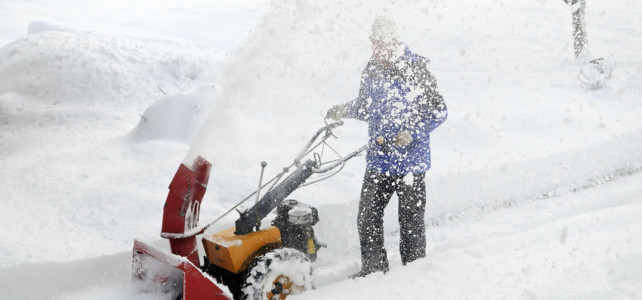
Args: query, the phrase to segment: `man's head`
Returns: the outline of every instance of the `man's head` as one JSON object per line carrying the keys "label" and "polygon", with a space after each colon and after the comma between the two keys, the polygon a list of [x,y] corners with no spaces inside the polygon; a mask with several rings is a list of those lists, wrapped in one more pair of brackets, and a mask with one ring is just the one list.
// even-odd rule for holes
{"label": "man's head", "polygon": [[398,39],[398,32],[396,23],[389,19],[384,17],[378,17],[373,23],[372,27],[372,31],[370,36],[370,40],[374,43],[375,41],[383,43],[388,44],[396,43]]}
{"label": "man's head", "polygon": [[385,64],[389,63],[392,58],[392,55],[398,44],[398,32],[396,23],[384,17],[378,17],[374,22],[372,26],[372,31],[370,37],[372,43],[373,55],[374,60],[380,63]]}

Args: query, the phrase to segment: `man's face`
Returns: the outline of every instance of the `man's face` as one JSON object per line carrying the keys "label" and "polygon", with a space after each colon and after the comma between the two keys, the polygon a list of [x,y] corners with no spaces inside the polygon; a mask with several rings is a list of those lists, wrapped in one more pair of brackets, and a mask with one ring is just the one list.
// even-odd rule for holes
{"label": "man's face", "polygon": [[383,40],[371,38],[373,53],[373,57],[376,62],[385,64],[389,63],[392,57],[394,50],[395,52],[396,41],[392,40]]}

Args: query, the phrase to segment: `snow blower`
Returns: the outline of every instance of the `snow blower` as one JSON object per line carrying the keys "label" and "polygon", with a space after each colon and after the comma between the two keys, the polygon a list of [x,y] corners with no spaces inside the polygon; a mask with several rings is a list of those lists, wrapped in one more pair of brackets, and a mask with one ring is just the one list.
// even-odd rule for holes
{"label": "snow blower", "polygon": [[[169,192],[164,208],[161,236],[169,240],[171,254],[139,240],[135,240],[133,251],[133,280],[150,282],[159,287],[171,299],[196,300],[230,299],[230,295],[223,291],[222,285],[227,286],[233,299],[282,299],[310,288],[311,264],[316,258],[318,249],[325,246],[315,238],[313,226],[320,220],[316,208],[293,199],[285,199],[294,191],[300,187],[318,182],[336,174],[342,169],[346,161],[358,155],[366,149],[366,145],[345,156],[339,155],[326,141],[333,135],[332,130],[341,125],[341,121],[325,125],[317,131],[291,165],[266,183],[261,182],[266,165],[263,161],[258,189],[211,223],[202,227],[198,225],[200,209],[207,186],[211,164],[199,156],[190,167],[181,163],[169,187]],[[257,198],[254,206],[241,212],[233,227],[213,234],[203,234],[208,228],[253,196]],[[322,162],[322,154],[315,152],[318,147],[331,149],[337,156],[334,160]],[[197,245],[197,235],[201,235],[205,255],[201,266]],[[261,221],[276,209],[276,216],[267,228],[261,228]],[[297,168],[281,182],[281,178],[293,167]],[[271,186],[263,196],[259,197],[262,189]]]}

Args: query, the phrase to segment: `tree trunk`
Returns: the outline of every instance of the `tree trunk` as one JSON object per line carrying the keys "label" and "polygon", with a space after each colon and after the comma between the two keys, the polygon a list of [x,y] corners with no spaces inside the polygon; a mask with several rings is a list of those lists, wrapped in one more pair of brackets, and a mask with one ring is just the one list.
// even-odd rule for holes
{"label": "tree trunk", "polygon": [[580,57],[584,50],[587,44],[586,34],[585,29],[585,20],[584,22],[585,8],[586,0],[562,0],[570,6],[571,6],[572,12],[573,27],[574,49],[574,53],[576,58]]}

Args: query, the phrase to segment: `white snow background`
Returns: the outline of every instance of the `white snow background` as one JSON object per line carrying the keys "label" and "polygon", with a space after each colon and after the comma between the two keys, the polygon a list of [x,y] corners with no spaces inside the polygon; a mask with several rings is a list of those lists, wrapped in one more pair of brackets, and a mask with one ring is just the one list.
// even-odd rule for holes
{"label": "white snow background", "polygon": [[[370,56],[369,29],[376,15],[386,15],[398,21],[403,41],[414,51],[427,57],[449,109],[449,119],[432,134],[433,165],[427,180],[429,206],[427,212],[428,257],[402,267],[399,257],[396,198],[391,201],[384,218],[391,271],[354,280],[346,278],[360,267],[356,217],[359,192],[365,163],[363,157],[353,159],[336,177],[296,191],[291,197],[318,207],[321,220],[315,227],[319,239],[327,244],[314,264],[315,288],[291,299],[642,299],[642,52],[642,4],[637,1],[588,1],[586,13],[588,45],[592,57],[604,57],[616,66],[604,89],[587,91],[577,78],[581,66],[573,58],[570,8],[560,0],[364,1],[88,1],[0,1],[0,279],[1,299],[157,299],[163,295],[143,293],[131,281],[131,248],[135,237],[166,245],[158,235],[168,185],[180,163],[201,154],[214,164],[201,214],[201,222],[210,222],[253,191],[257,185],[261,161],[268,161],[267,179],[281,171],[322,124],[326,109],[356,97],[361,71]],[[366,124],[348,119],[332,142],[339,151],[346,154],[366,142]],[[212,227],[212,232],[231,226],[236,216],[230,215]]]}

